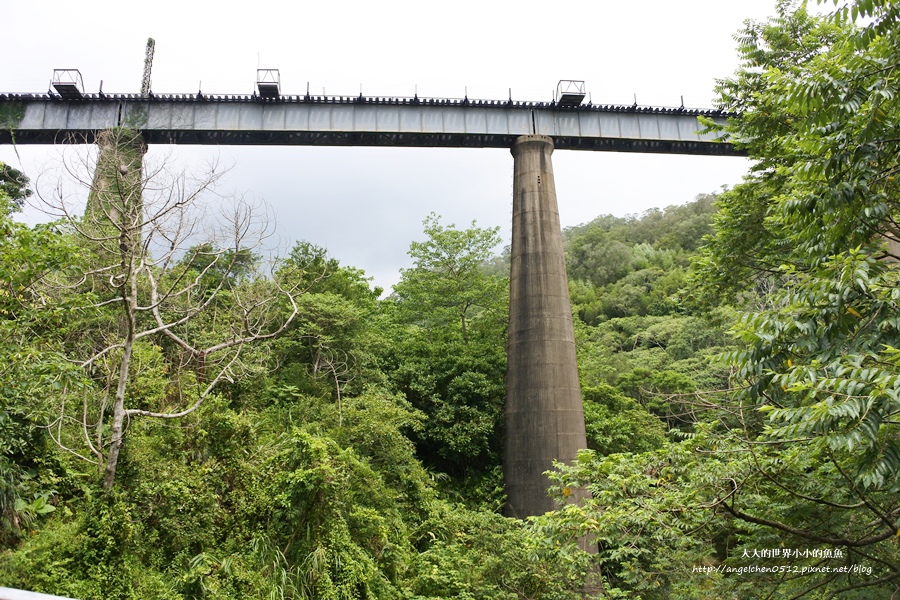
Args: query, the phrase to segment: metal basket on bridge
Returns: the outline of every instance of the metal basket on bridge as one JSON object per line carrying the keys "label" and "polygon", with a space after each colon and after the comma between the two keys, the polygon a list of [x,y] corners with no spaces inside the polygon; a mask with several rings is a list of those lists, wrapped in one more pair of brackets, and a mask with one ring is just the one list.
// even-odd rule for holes
{"label": "metal basket on bridge", "polygon": [[581,104],[584,99],[586,94],[584,81],[576,80],[560,80],[557,87],[555,100],[558,106],[577,106]]}
{"label": "metal basket on bridge", "polygon": [[62,98],[69,99],[83,99],[84,87],[82,77],[79,70],[75,69],[55,69],[52,76],[51,85]]}
{"label": "metal basket on bridge", "polygon": [[265,98],[277,98],[280,94],[280,73],[278,69],[257,69],[257,87],[260,97]]}

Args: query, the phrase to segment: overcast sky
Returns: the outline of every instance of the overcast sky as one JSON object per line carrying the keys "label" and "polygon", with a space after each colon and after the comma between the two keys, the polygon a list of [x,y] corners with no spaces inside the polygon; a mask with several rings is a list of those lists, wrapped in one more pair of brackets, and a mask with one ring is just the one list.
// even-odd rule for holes
{"label": "overcast sky", "polygon": [[[775,0],[654,0],[569,2],[470,0],[439,2],[374,0],[326,2],[209,2],[158,0],[146,2],[44,0],[6,3],[0,47],[0,92],[46,92],[54,68],[78,68],[89,91],[135,93],[140,89],[146,38],[156,38],[151,89],[157,93],[253,93],[257,67],[279,69],[284,94],[326,94],[385,96],[461,97],[517,100],[550,100],[558,79],[584,79],[593,103],[671,106],[711,107],[715,79],[729,76],[738,66],[733,36],[746,18],[762,19],[774,12]],[[411,266],[407,251],[411,240],[422,238],[422,221],[432,210],[461,228],[476,220],[479,226],[500,226],[505,243],[509,243],[512,187],[512,157],[507,150],[479,149],[177,146],[172,157],[179,164],[196,165],[214,157],[233,165],[224,187],[248,193],[270,204],[283,247],[301,238],[325,247],[343,264],[362,268],[385,288],[398,281],[400,268]],[[623,215],[690,201],[697,195],[738,183],[748,167],[745,158],[695,157],[557,150],[553,157],[562,226],[584,223],[601,214]],[[22,169],[33,178],[58,158],[58,149],[44,146],[0,146],[0,160]],[[156,146],[153,155],[174,150]]]}

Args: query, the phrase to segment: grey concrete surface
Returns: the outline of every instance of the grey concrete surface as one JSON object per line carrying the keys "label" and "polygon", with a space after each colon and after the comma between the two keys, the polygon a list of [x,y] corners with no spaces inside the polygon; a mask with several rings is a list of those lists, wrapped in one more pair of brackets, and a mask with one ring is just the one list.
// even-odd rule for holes
{"label": "grey concrete surface", "polygon": [[[514,176],[507,384],[505,413],[506,433],[504,456],[504,475],[508,499],[505,513],[518,518],[542,514],[557,507],[546,493],[550,481],[542,474],[551,468],[554,460],[565,462],[573,460],[578,450],[587,447],[581,394],[576,361],[574,334],[551,157],[554,148],[553,139],[543,135],[520,136],[511,149],[514,159]],[[575,497],[584,495],[578,490]]]}

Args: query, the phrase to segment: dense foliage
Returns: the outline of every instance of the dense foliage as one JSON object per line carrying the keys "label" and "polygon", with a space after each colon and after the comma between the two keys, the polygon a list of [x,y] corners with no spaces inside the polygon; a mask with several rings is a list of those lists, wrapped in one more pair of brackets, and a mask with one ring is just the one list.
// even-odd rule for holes
{"label": "dense foliage", "polygon": [[[71,451],[86,424],[78,419],[59,420],[60,403],[72,397],[70,385],[89,398],[108,387],[113,372],[96,368],[81,372],[78,352],[90,340],[115,334],[103,287],[60,289],[57,272],[99,260],[78,235],[78,223],[26,228],[5,213],[4,336],[6,399],[4,553],[0,559],[3,584],[83,598],[199,597],[388,598],[577,598],[588,576],[590,558],[545,518],[528,526],[498,515],[504,500],[500,465],[508,284],[492,253],[499,242],[495,229],[447,227],[434,214],[425,220],[424,240],[410,244],[414,265],[386,299],[357,269],[345,267],[316,246],[298,242],[274,275],[304,292],[293,299],[301,310],[278,337],[264,340],[202,404],[176,421],[145,418],[128,424],[113,488],[103,491],[103,469]],[[680,308],[675,314],[614,316],[596,325],[578,321],[589,445],[602,454],[655,451],[667,445],[667,428],[691,424],[692,416],[673,414],[664,398],[720,379],[705,363],[711,347],[725,343],[718,321]],[[231,252],[201,243],[153,277],[193,281],[192,295],[226,313],[242,287],[258,289],[258,258],[248,251]],[[178,345],[161,338],[157,344],[136,344],[126,397],[142,411],[165,413],[181,385],[195,386],[210,367],[185,358]],[[642,256],[668,251],[678,256],[680,283],[691,251],[667,238],[669,227],[651,226],[661,218],[674,227],[701,216],[710,221],[710,196],[691,204],[623,220],[616,232]],[[187,332],[211,338],[230,327],[227,319],[198,317]],[[594,223],[566,232],[571,246],[580,235],[599,236]],[[653,279],[640,294],[661,293]],[[570,253],[572,270],[578,272],[577,255]],[[634,261],[631,273],[647,267]]]}
{"label": "dense foliage", "polygon": [[[423,598],[455,596],[491,599],[576,597],[586,573],[586,557],[498,514],[503,501],[498,460],[505,360],[505,279],[482,272],[496,239],[496,230],[442,226],[435,216],[426,221],[426,241],[411,245],[416,267],[405,274],[393,297],[381,300],[361,271],[343,266],[318,247],[299,242],[271,276],[259,272],[254,254],[197,244],[176,260],[148,271],[153,281],[134,284],[139,295],[155,288],[172,289],[187,281],[190,298],[168,310],[191,316],[174,329],[179,339],[234,336],[233,306],[251,293],[283,298],[273,328],[295,312],[279,336],[266,336],[229,363],[220,384],[176,420],[168,418],[185,398],[205,389],[215,366],[185,356],[182,345],[157,333],[138,312],[132,319],[151,333],[135,341],[124,394],[126,404],[144,412],[126,424],[113,486],[106,486],[103,464],[78,451],[81,435],[100,440],[110,424],[86,417],[89,407],[109,411],[108,390],[118,371],[83,360],[84,350],[118,339],[116,304],[90,276],[65,289],[59,276],[95,272],[84,264],[103,260],[109,253],[92,249],[78,221],[30,229],[11,219],[12,205],[3,197],[3,355],[2,540],[0,584],[80,598]],[[121,342],[105,352],[122,371]],[[191,300],[214,309],[208,314],[190,310]],[[278,294],[281,289],[303,290],[298,296]]]}
{"label": "dense foliage", "polygon": [[[900,372],[898,368],[897,289],[898,141],[897,68],[900,63],[897,3],[872,1],[851,2],[829,17],[815,17],[786,1],[779,5],[779,15],[764,23],[749,23],[739,37],[742,69],[719,85],[721,107],[737,113],[724,131],[756,161],[744,183],[720,195],[709,241],[698,257],[686,306],[734,306],[738,310],[732,330],[740,345],[718,359],[730,372],[723,393],[702,385],[693,397],[671,396],[695,421],[670,443],[644,454],[584,455],[558,478],[561,491],[573,485],[588,485],[593,497],[582,507],[568,507],[557,516],[561,530],[595,534],[600,541],[599,563],[612,595],[647,598],[756,597],[887,598],[896,595],[900,578],[900,488]],[[859,16],[868,23],[860,29],[852,23]]]}

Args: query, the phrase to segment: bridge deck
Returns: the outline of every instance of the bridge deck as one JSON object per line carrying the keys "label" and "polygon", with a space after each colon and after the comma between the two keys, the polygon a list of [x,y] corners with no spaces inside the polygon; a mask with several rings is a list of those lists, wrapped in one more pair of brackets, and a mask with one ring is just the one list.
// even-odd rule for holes
{"label": "bridge deck", "polygon": [[561,107],[554,103],[441,99],[296,96],[267,99],[251,96],[159,95],[147,99],[136,95],[87,95],[81,100],[66,100],[54,95],[0,94],[0,144],[93,143],[95,132],[120,125],[140,129],[148,143],[243,145],[324,145],[442,147],[511,147],[517,136],[534,133],[551,136],[557,149],[715,155],[739,155],[730,144],[718,142],[714,134],[700,134],[699,115],[722,123],[728,115],[716,110],[599,105]]}

